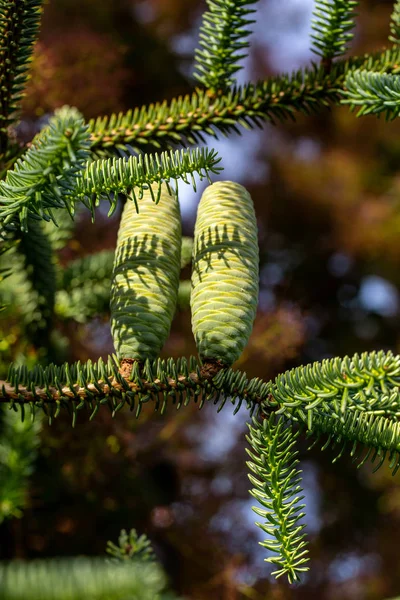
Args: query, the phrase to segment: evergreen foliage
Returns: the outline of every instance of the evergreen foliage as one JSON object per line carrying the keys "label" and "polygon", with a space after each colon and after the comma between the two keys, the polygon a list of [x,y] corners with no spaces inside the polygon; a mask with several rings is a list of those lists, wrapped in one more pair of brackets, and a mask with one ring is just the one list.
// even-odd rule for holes
{"label": "evergreen foliage", "polygon": [[346,78],[346,95],[342,103],[349,104],[352,109],[358,108],[358,116],[373,114],[380,115],[382,112],[388,120],[393,120],[400,114],[400,77],[396,75],[375,72],[363,70],[357,70],[353,72],[350,72]]}
{"label": "evergreen foliage", "polygon": [[0,565],[0,593],[2,600],[71,600],[80,600],[85,597],[94,600],[166,600],[168,596],[163,593],[165,586],[165,577],[159,566],[151,562],[138,561],[134,562],[108,563],[103,559],[78,558],[76,559],[39,560],[28,563],[17,561],[8,565]]}
{"label": "evergreen foliage", "polygon": [[8,127],[14,123],[18,116],[19,105],[24,89],[28,73],[33,47],[38,35],[41,12],[42,0],[0,0],[0,162],[6,154],[9,140]]}
{"label": "evergreen foliage", "polygon": [[110,541],[108,542],[106,551],[116,560],[121,561],[127,561],[138,560],[144,562],[154,562],[156,559],[155,553],[147,536],[143,534],[139,536],[135,529],[131,529],[128,535],[125,529],[121,531],[117,545]]}
{"label": "evergreen foliage", "polygon": [[311,36],[314,42],[313,52],[322,57],[325,61],[329,61],[338,56],[343,55],[346,51],[349,43],[353,37],[351,31],[354,27],[354,8],[358,5],[358,0],[316,0],[316,5],[313,14],[315,17],[312,22],[313,33]]}
{"label": "evergreen foliage", "polygon": [[251,472],[249,478],[254,487],[251,493],[262,507],[252,507],[256,514],[264,519],[264,523],[256,523],[269,537],[260,544],[275,555],[265,560],[278,568],[273,573],[277,578],[286,574],[290,584],[297,581],[301,573],[308,570],[307,563],[307,551],[303,524],[299,523],[304,516],[303,510],[305,506],[298,503],[304,498],[297,495],[302,492],[300,473],[297,468],[298,461],[295,446],[299,431],[294,432],[290,426],[285,427],[285,419],[272,417],[261,421],[255,418],[249,428],[250,433],[247,439],[253,449],[247,451],[251,459],[247,464]]}
{"label": "evergreen foliage", "polygon": [[392,12],[390,28],[391,35],[389,36],[389,40],[396,44],[400,44],[400,4],[399,0],[397,0],[394,5],[393,14]]}
{"label": "evergreen foliage", "polygon": [[34,342],[36,346],[44,345],[48,345],[48,336],[51,329],[53,316],[56,290],[56,273],[53,255],[53,249],[49,239],[43,229],[41,222],[33,219],[28,219],[29,232],[21,231],[20,240],[17,248],[23,259],[23,267],[27,275],[27,279],[30,283],[33,290],[35,290],[37,299],[35,314],[28,326],[31,331],[29,336]]}
{"label": "evergreen foliage", "polygon": [[[204,194],[210,203],[199,209],[193,252],[194,273],[191,296],[195,334],[200,358],[160,360],[157,356],[167,336],[178,296],[184,304],[190,295],[185,281],[178,288],[180,269],[191,263],[191,241],[182,242],[177,198],[170,185],[180,179],[196,188],[195,173],[202,179],[221,170],[216,152],[207,148],[142,154],[142,150],[172,148],[179,144],[203,142],[205,138],[294,117],[297,112],[308,114],[342,101],[362,115],[382,113],[393,119],[400,114],[399,2],[394,7],[391,30],[394,47],[373,55],[343,59],[354,29],[354,0],[318,0],[313,25],[314,51],[322,57],[321,64],[256,83],[233,88],[239,60],[244,57],[255,0],[209,0],[200,35],[200,47],[196,54],[196,77],[206,88],[172,100],[85,122],[76,109],[65,107],[57,111],[43,130],[22,150],[11,148],[12,131],[37,30],[41,3],[33,0],[0,0],[0,55],[6,58],[0,66],[0,151],[4,176],[0,181],[0,221],[2,278],[11,270],[1,295],[5,305],[16,298],[10,282],[20,268],[20,302],[34,312],[49,348],[53,313],[80,321],[105,312],[111,292],[112,327],[117,354],[104,361],[33,367],[11,366],[6,380],[0,383],[0,403],[10,406],[12,419],[3,421],[0,466],[11,465],[10,441],[18,445],[15,473],[8,473],[7,503],[1,502],[3,514],[16,514],[23,503],[23,482],[30,471],[37,439],[27,425],[11,440],[6,431],[15,431],[15,414],[43,412],[50,423],[66,408],[75,426],[79,411],[86,411],[92,419],[104,404],[114,415],[127,405],[138,417],[147,402],[163,415],[170,403],[178,409],[192,401],[200,407],[212,401],[220,411],[228,400],[236,414],[243,404],[254,419],[249,428],[251,492],[263,507],[254,509],[265,521],[258,526],[271,538],[262,544],[276,556],[266,559],[276,565],[275,576],[285,575],[293,583],[307,567],[296,443],[301,434],[335,447],[335,461],[346,451],[362,464],[371,456],[378,469],[387,456],[394,473],[400,465],[400,357],[377,351],[298,367],[268,382],[229,368],[245,346],[254,318],[258,280],[256,221],[248,192],[237,183],[211,185]],[[89,596],[96,598],[143,598],[144,581],[149,599],[161,594],[164,584],[154,564],[105,565],[103,561],[83,561],[0,566],[0,595],[5,598],[67,598]],[[81,202],[92,211],[107,197],[113,214],[121,196],[126,199],[116,253],[106,252],[74,261],[62,271],[57,283],[55,273],[56,253],[70,236],[77,203]],[[118,545],[108,546],[115,559],[152,558],[146,540],[123,532]],[[222,321],[221,307],[229,306],[242,327],[222,327],[215,342],[215,320]],[[222,234],[213,239],[215,214],[219,217]],[[226,198],[213,192],[228,186]],[[249,229],[245,243],[237,233]],[[29,340],[35,343],[35,334],[28,331]]]}
{"label": "evergreen foliage", "polygon": [[[162,153],[158,155],[143,154],[138,157],[131,156],[126,160],[117,158],[95,161],[88,164],[81,177],[77,179],[76,186],[71,195],[74,201],[80,200],[93,210],[98,204],[101,197],[107,197],[110,203],[110,216],[114,211],[117,205],[118,193],[133,198],[137,212],[139,212],[137,198],[142,198],[143,190],[149,188],[154,203],[158,203],[161,192],[161,180],[165,181],[168,188],[168,183],[171,179],[175,181],[182,179],[185,183],[189,183],[189,176],[195,191],[196,187],[194,173],[198,174],[201,180],[205,177],[209,179],[209,173],[218,173],[222,168],[216,166],[220,161],[215,151],[206,149],[196,149]],[[148,184],[157,183],[156,191]]]}
{"label": "evergreen foliage", "polygon": [[39,444],[40,419],[33,421],[22,421],[18,411],[2,409],[0,413],[0,524],[5,518],[20,517],[26,502],[28,479],[33,470]]}
{"label": "evergreen foliage", "polygon": [[209,10],[204,13],[199,36],[199,48],[195,53],[196,59],[194,77],[214,93],[226,92],[235,82],[234,75],[241,68],[237,63],[248,54],[242,51],[250,45],[246,39],[250,33],[248,26],[255,22],[247,17],[256,11],[250,8],[258,0],[207,0]]}
{"label": "evergreen foliage", "polygon": [[77,175],[88,156],[88,136],[87,129],[81,116],[76,109],[66,107],[56,112],[46,128],[36,136],[26,154],[16,162],[13,168],[7,172],[6,179],[0,182],[0,217],[5,225],[12,222],[17,227],[19,222],[23,231],[28,231],[28,216],[35,218],[54,219],[52,209],[57,208],[67,208],[72,213],[74,208],[67,200],[75,183]]}

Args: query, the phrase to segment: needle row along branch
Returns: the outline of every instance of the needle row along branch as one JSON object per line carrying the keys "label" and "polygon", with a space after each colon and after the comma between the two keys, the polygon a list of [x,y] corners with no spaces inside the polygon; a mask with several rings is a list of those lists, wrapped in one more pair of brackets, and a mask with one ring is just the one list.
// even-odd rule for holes
{"label": "needle row along branch", "polygon": [[[169,181],[174,181],[176,185],[179,178],[186,183],[191,183],[196,191],[195,172],[201,179],[206,178],[210,181],[209,173],[219,173],[222,169],[217,166],[220,161],[216,151],[205,148],[164,152],[159,155],[155,154],[142,154],[138,157],[131,156],[127,159],[115,158],[100,160],[88,163],[81,175],[76,181],[75,187],[71,194],[71,203],[81,201],[93,211],[99,203],[101,198],[107,198],[110,203],[110,214],[112,214],[117,206],[118,194],[128,196],[134,201],[137,213],[139,211],[137,200],[142,198],[144,190],[149,189],[155,204],[159,202],[161,194],[161,182],[164,181],[170,193]],[[156,192],[150,185],[156,182]]]}
{"label": "needle row along branch", "polygon": [[265,121],[275,122],[287,118],[294,118],[295,112],[311,113],[340,100],[343,94],[343,85],[348,72],[361,68],[377,72],[400,72],[400,47],[394,47],[377,54],[336,61],[328,72],[322,67],[314,66],[300,70],[290,75],[284,75],[256,83],[234,88],[222,96],[212,97],[204,90],[199,89],[188,95],[159,103],[143,106],[127,112],[93,119],[89,122],[92,150],[96,154],[101,155],[116,149],[120,150],[158,148],[166,148],[178,143],[191,143],[204,142],[204,133],[216,137],[218,133],[227,134],[233,131],[240,132],[239,127],[250,128],[261,125]]}
{"label": "needle row along branch", "polygon": [[321,435],[328,435],[328,442],[341,443],[339,455],[343,454],[344,444],[351,443],[350,453],[355,457],[357,445],[376,451],[375,458],[389,452],[392,469],[397,468],[400,449],[400,356],[382,352],[374,352],[341,359],[337,358],[294,369],[278,377],[272,384],[257,378],[248,380],[245,373],[228,369],[207,369],[196,359],[145,360],[144,364],[128,360],[122,369],[117,358],[110,357],[106,363],[101,359],[95,363],[40,367],[30,370],[23,367],[11,367],[6,381],[0,383],[0,400],[24,411],[28,404],[33,415],[36,407],[41,408],[51,421],[65,407],[73,416],[73,424],[80,409],[89,409],[92,418],[103,404],[107,405],[114,415],[127,404],[139,417],[143,404],[152,400],[156,411],[164,412],[169,402],[179,408],[193,400],[202,407],[205,401],[213,401],[221,411],[227,399],[234,405],[236,413],[244,401],[249,410],[267,416],[273,412],[307,429],[307,434],[319,439]]}
{"label": "needle row along branch", "polygon": [[127,404],[139,416],[144,404],[150,401],[154,402],[154,409],[162,413],[166,410],[169,400],[178,409],[183,405],[187,405],[192,399],[202,407],[205,401],[214,401],[220,411],[227,400],[234,404],[236,413],[244,402],[252,412],[257,409],[261,400],[267,401],[271,386],[258,378],[248,380],[245,373],[228,369],[212,373],[203,369],[201,363],[195,358],[186,359],[146,360],[142,366],[137,361],[126,361],[123,370],[116,357],[109,357],[106,363],[101,358],[95,363],[89,361],[83,365],[79,362],[71,365],[65,364],[61,366],[50,365],[45,368],[38,366],[31,370],[24,367],[10,367],[7,380],[0,383],[0,402],[8,403],[17,410],[19,406],[23,417],[26,407],[30,407],[32,418],[35,413],[35,408],[41,408],[49,418],[50,422],[60,414],[61,409],[66,408],[73,416],[73,425],[80,410],[86,408],[93,418],[102,405],[107,405],[114,415]]}

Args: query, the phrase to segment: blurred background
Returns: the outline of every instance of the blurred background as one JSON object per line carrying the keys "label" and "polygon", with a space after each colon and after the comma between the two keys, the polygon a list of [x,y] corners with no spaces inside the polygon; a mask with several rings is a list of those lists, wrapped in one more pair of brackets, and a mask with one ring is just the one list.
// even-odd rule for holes
{"label": "blurred background", "polygon": [[[82,414],[74,431],[67,418],[61,418],[51,428],[44,424],[34,472],[30,480],[28,506],[21,517],[4,521],[0,528],[0,559],[103,553],[107,539],[117,540],[119,529],[135,527],[149,536],[175,590],[190,600],[217,599],[378,600],[400,594],[400,475],[392,477],[386,465],[375,475],[368,463],[358,470],[346,457],[332,466],[330,451],[308,450],[306,441],[300,443],[312,571],[292,590],[272,579],[252,513],[246,467],[246,410],[234,416],[228,403],[218,416],[211,405],[200,411],[194,406],[161,417],[145,411],[139,421],[123,410],[114,421],[104,410],[90,424]],[[336,107],[311,117],[296,115],[296,122],[288,122],[207,142],[221,153],[225,170],[220,179],[234,179],[249,188],[257,210],[261,258],[261,283],[259,309],[251,340],[237,366],[252,375],[268,379],[293,366],[329,357],[376,349],[400,350],[400,168],[400,124],[369,117],[357,120],[347,107]],[[190,92],[193,55],[205,2],[194,0],[60,0],[46,4],[41,35],[36,50],[19,135],[28,141],[56,107],[74,104],[88,118]],[[309,35],[313,0],[260,0],[250,54],[239,76],[240,83],[299,68],[311,62]],[[70,318],[56,323],[59,352],[51,360],[97,359],[113,352],[107,314],[82,324]],[[101,209],[93,226],[85,211],[79,216],[74,237],[59,254],[62,263],[115,245],[119,214],[109,220]],[[360,4],[352,55],[377,50],[386,44],[392,1],[364,0]],[[13,316],[0,314],[1,376],[10,360],[35,362],[38,350],[23,337],[17,308]],[[179,309],[163,356],[195,355],[188,308]],[[179,185],[185,235],[192,235],[202,183],[197,193]]]}

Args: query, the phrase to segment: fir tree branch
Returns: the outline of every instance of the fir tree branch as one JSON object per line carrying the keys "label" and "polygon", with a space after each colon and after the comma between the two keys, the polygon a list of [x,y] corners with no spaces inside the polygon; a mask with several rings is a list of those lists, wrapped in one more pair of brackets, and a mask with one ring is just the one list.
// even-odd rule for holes
{"label": "fir tree branch", "polygon": [[250,46],[246,39],[250,33],[248,26],[256,21],[248,19],[248,15],[254,13],[254,9],[249,8],[250,5],[255,4],[258,0],[207,0],[209,10],[204,13],[203,20],[199,35],[199,40],[200,49],[195,50],[195,58],[194,77],[213,93],[220,93],[225,92],[235,83],[234,74],[242,68],[236,63],[246,56],[246,53],[239,53]]}
{"label": "fir tree branch", "polygon": [[173,99],[170,103],[164,102],[141,107],[125,113],[94,119],[89,122],[92,150],[98,156],[116,149],[127,151],[133,147],[137,152],[141,149],[170,147],[178,143],[189,143],[194,144],[205,141],[204,134],[217,137],[218,132],[224,134],[234,131],[239,132],[239,127],[250,128],[261,125],[265,120],[273,122],[293,117],[296,112],[309,114],[340,100],[346,75],[351,69],[362,68],[377,72],[400,72],[400,48],[395,47],[377,54],[336,61],[328,72],[323,66],[319,67],[315,66],[298,71],[292,74],[273,77],[268,80],[236,88],[219,97],[210,97],[204,90],[197,90],[190,95]]}
{"label": "fir tree branch", "polygon": [[321,436],[328,436],[322,447],[323,451],[330,445],[339,447],[335,451],[336,455],[332,462],[336,462],[344,453],[347,448],[354,461],[359,461],[358,467],[362,465],[371,457],[372,464],[378,458],[377,463],[373,471],[377,471],[382,465],[388,456],[389,466],[394,476],[400,466],[400,421],[395,421],[382,417],[355,410],[346,414],[342,419],[336,419],[331,415],[318,413],[314,416],[312,430],[308,432],[308,436],[316,436],[311,448],[320,440]]}
{"label": "fir tree branch", "polygon": [[38,560],[29,562],[15,561],[8,564],[0,564],[0,595],[3,600],[52,600],[81,600],[85,598],[93,600],[162,600],[167,598],[163,593],[166,583],[166,579],[164,574],[156,563],[139,561],[114,563],[100,558],[79,558],[71,559]]}
{"label": "fir tree branch", "polygon": [[148,188],[152,183],[158,183],[158,191],[155,195],[151,187],[149,187],[154,200],[158,204],[161,191],[161,181],[165,181],[169,191],[169,181],[174,180],[176,184],[179,178],[189,184],[189,177],[195,191],[196,190],[195,173],[202,179],[206,177],[210,182],[209,173],[218,173],[223,169],[217,166],[221,160],[215,151],[203,148],[199,149],[164,152],[160,155],[142,154],[138,157],[130,156],[127,160],[115,158],[95,161],[88,164],[81,177],[77,178],[75,187],[70,196],[71,204],[81,201],[93,211],[95,206],[99,204],[101,198],[107,197],[110,203],[109,215],[115,211],[119,194],[131,197],[135,203],[137,212],[139,212],[139,206],[136,200],[142,197],[144,189]]}
{"label": "fir tree branch", "polygon": [[173,359],[148,361],[142,366],[136,361],[124,361],[121,367],[115,357],[110,357],[106,363],[101,359],[96,363],[89,361],[82,366],[79,362],[72,365],[37,367],[29,371],[24,367],[11,367],[6,381],[0,381],[0,403],[8,403],[21,409],[23,415],[27,405],[34,417],[36,407],[44,411],[50,422],[60,414],[61,409],[66,408],[72,415],[72,423],[75,424],[78,411],[88,409],[92,419],[102,405],[106,404],[114,415],[127,404],[139,416],[144,404],[150,401],[154,402],[154,410],[163,414],[167,407],[169,400],[177,409],[193,400],[201,408],[206,401],[214,401],[220,411],[228,399],[235,407],[235,414],[245,402],[252,415],[262,400],[268,401],[270,385],[257,378],[248,381],[245,373],[228,369],[211,372],[205,368],[193,357],[188,361],[184,358],[174,361]]}
{"label": "fir tree branch", "polygon": [[0,218],[5,224],[19,220],[22,230],[27,231],[28,214],[33,218],[53,219],[52,208],[68,208],[71,212],[73,208],[67,200],[75,181],[76,176],[82,168],[85,160],[88,156],[88,132],[81,116],[76,109],[65,107],[56,112],[46,128],[36,136],[31,146],[23,157],[16,162],[13,169],[8,172],[5,180],[0,182]]}
{"label": "fir tree branch", "polygon": [[41,12],[42,0],[0,0],[0,156],[6,154],[8,139],[8,127],[17,120],[19,104],[27,78],[27,74],[34,44],[38,35]]}
{"label": "fir tree branch", "polygon": [[331,359],[297,368],[278,376],[273,383],[268,405],[270,411],[276,405],[278,414],[283,413],[287,418],[306,425],[310,433],[318,438],[323,434],[328,434],[327,447],[332,440],[342,445],[337,457],[341,456],[348,442],[353,446],[350,454],[354,454],[358,443],[385,455],[389,450],[392,469],[397,470],[400,459],[400,357],[381,351],[348,357]]}
{"label": "fir tree branch", "polygon": [[397,0],[394,5],[393,11],[391,16],[391,20],[390,29],[391,34],[389,37],[390,41],[397,45],[400,44],[400,0]]}
{"label": "fir tree branch", "polygon": [[400,416],[400,356],[380,351],[370,353],[356,354],[352,357],[327,359],[323,361],[299,367],[278,376],[272,386],[272,396],[277,405],[281,406],[281,412],[289,413],[307,424],[312,430],[314,413],[331,415],[335,420],[341,420],[348,412],[359,411],[369,415],[386,417],[396,422]]}
{"label": "fir tree branch", "polygon": [[388,120],[392,120],[399,116],[400,112],[400,75],[395,75],[382,73],[378,73],[365,70],[357,70],[349,73],[346,79],[346,88],[345,97],[342,101],[343,104],[349,104],[351,109],[359,108],[357,116],[362,116],[370,114],[374,114],[379,115],[383,112]]}
{"label": "fir tree branch", "polygon": [[108,540],[106,552],[118,561],[131,561],[152,562],[156,561],[156,557],[150,541],[145,534],[138,535],[135,529],[131,529],[129,535],[125,530],[121,530],[117,545]]}
{"label": "fir tree branch", "polygon": [[322,57],[325,65],[330,66],[330,62],[334,58],[345,54],[349,43],[353,37],[351,30],[356,26],[354,21],[355,17],[354,8],[358,5],[358,0],[316,0],[316,5],[313,14],[315,18],[312,21],[312,25],[313,33],[311,37],[314,42],[313,52]]}
{"label": "fir tree branch", "polygon": [[251,471],[249,478],[254,487],[250,492],[262,506],[253,508],[254,512],[264,519],[264,523],[255,523],[268,535],[268,539],[260,544],[276,555],[265,560],[278,568],[272,574],[278,577],[286,575],[290,584],[298,580],[300,574],[308,570],[307,564],[308,560],[304,529],[305,525],[298,522],[304,517],[303,509],[305,505],[299,503],[305,496],[297,496],[302,492],[300,472],[297,468],[298,461],[295,446],[299,432],[286,425],[283,418],[276,418],[273,414],[269,419],[259,420],[254,418],[247,437],[252,449],[247,451],[251,459],[247,464]]}

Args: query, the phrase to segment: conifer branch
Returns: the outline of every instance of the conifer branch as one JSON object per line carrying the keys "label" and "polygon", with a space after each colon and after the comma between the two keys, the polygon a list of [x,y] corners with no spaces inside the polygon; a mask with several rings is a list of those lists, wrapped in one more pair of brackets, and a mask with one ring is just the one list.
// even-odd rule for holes
{"label": "conifer branch", "polygon": [[27,78],[27,74],[34,44],[38,35],[43,0],[0,0],[0,156],[6,154],[8,139],[8,127],[17,120],[19,105]]}
{"label": "conifer branch", "polygon": [[342,101],[343,104],[349,104],[351,109],[359,108],[357,116],[362,116],[370,114],[374,114],[379,115],[383,113],[388,120],[392,120],[399,116],[400,112],[400,76],[363,70],[357,70],[349,73],[346,79],[346,88],[345,97]]}
{"label": "conifer branch", "polygon": [[155,562],[134,561],[128,562],[122,561],[118,563],[99,558],[82,558],[68,559],[38,560],[29,562],[15,561],[8,564],[0,564],[0,593],[2,600],[60,600],[82,599],[87,598],[91,600],[144,600],[166,599],[163,593],[166,583],[166,578],[160,567]]}
{"label": "conifer branch", "polygon": [[223,96],[211,97],[203,90],[197,90],[190,95],[173,99],[170,103],[165,102],[153,104],[108,117],[100,117],[89,122],[92,150],[97,155],[102,155],[115,149],[128,151],[133,147],[137,152],[141,149],[170,147],[178,143],[187,143],[194,144],[205,141],[204,134],[217,137],[219,132],[225,135],[231,132],[240,132],[239,127],[249,128],[258,127],[265,121],[279,121],[289,118],[293,119],[296,112],[309,114],[340,100],[346,75],[351,70],[362,68],[377,72],[400,72],[400,48],[395,47],[377,54],[336,61],[328,72],[324,67],[314,66],[300,70],[290,75],[284,75],[233,89]]}
{"label": "conifer branch", "polygon": [[127,160],[115,158],[95,161],[88,164],[80,177],[76,179],[75,187],[70,196],[71,204],[81,201],[93,211],[94,207],[98,205],[101,198],[106,197],[110,203],[110,214],[112,214],[117,206],[118,194],[132,197],[138,213],[140,208],[136,200],[142,197],[144,189],[148,188],[152,183],[158,183],[158,191],[155,195],[150,186],[150,190],[157,204],[160,197],[162,179],[169,188],[169,181],[181,179],[186,183],[191,182],[196,191],[195,172],[202,179],[206,177],[210,182],[209,173],[218,173],[223,169],[217,166],[221,160],[215,151],[202,148],[200,149],[165,152],[159,155],[142,154],[138,157],[130,156]]}
{"label": "conifer branch", "polygon": [[390,28],[391,35],[389,37],[389,41],[393,42],[394,44],[399,45],[400,43],[400,0],[396,0],[391,17],[391,21]]}
{"label": "conifer branch", "polygon": [[322,57],[326,64],[334,58],[345,54],[349,43],[353,37],[351,30],[355,27],[355,17],[354,8],[358,5],[358,0],[316,0],[316,4],[313,14],[315,18],[312,21],[312,25],[313,33],[311,37],[314,42],[313,52]]}
{"label": "conifer branch", "polygon": [[60,414],[61,409],[66,408],[72,415],[72,423],[75,424],[78,412],[86,408],[91,414],[90,419],[95,416],[102,405],[107,405],[114,415],[126,405],[139,416],[144,404],[150,401],[154,402],[154,410],[163,414],[169,402],[175,405],[177,409],[193,400],[201,409],[206,401],[214,401],[220,411],[228,399],[235,407],[235,414],[244,402],[252,414],[263,400],[267,401],[270,385],[257,378],[248,381],[245,373],[228,369],[210,371],[206,369],[192,356],[188,362],[185,358],[176,360],[170,359],[164,360],[146,361],[143,366],[134,361],[122,361],[121,366],[116,357],[109,357],[106,363],[101,359],[95,363],[89,361],[83,365],[79,362],[72,365],[65,364],[61,366],[50,365],[44,368],[39,365],[30,371],[25,367],[15,367],[11,366],[6,381],[0,383],[0,403],[7,403],[21,411],[21,416],[25,416],[25,408],[29,407],[33,418],[36,408],[42,409],[49,419],[49,423]]}
{"label": "conifer branch", "polygon": [[0,217],[4,224],[20,222],[21,229],[27,231],[28,216],[38,219],[54,220],[52,209],[57,208],[66,208],[71,212],[73,208],[67,199],[71,192],[76,177],[88,156],[89,145],[87,128],[81,116],[76,109],[65,107],[57,111],[47,127],[40,132],[24,156],[16,162],[13,169],[8,171],[5,181],[0,181]]}
{"label": "conifer branch", "polygon": [[299,367],[278,376],[273,383],[272,392],[273,399],[282,408],[281,412],[290,413],[309,425],[309,429],[313,428],[314,411],[330,415],[335,420],[341,420],[348,412],[359,411],[368,415],[381,416],[397,421],[400,417],[400,356],[380,351],[370,353],[356,354],[352,357],[328,359]]}
{"label": "conifer branch", "polygon": [[108,540],[106,551],[109,554],[117,561],[131,561],[152,562],[156,562],[156,557],[150,541],[145,534],[138,535],[135,529],[130,530],[129,534],[123,529],[120,533],[118,541],[118,545]]}
{"label": "conifer branch", "polygon": [[283,413],[287,418],[306,425],[310,433],[318,438],[323,434],[328,434],[327,447],[332,440],[342,445],[337,457],[341,456],[348,442],[353,445],[350,454],[354,454],[358,443],[370,450],[374,449],[385,454],[389,451],[392,469],[397,470],[400,458],[400,357],[381,351],[347,357],[330,359],[294,369],[278,376],[273,384],[268,406],[270,411],[276,402],[277,414]]}
{"label": "conifer branch", "polygon": [[207,0],[209,10],[204,13],[199,36],[199,42],[200,48],[195,50],[195,66],[194,77],[213,93],[224,93],[235,83],[234,74],[242,68],[236,63],[246,56],[242,51],[249,46],[247,39],[250,33],[247,26],[255,22],[247,17],[256,11],[248,7],[258,0]]}
{"label": "conifer branch", "polygon": [[336,462],[344,453],[347,448],[354,461],[358,461],[360,468],[370,457],[372,464],[378,459],[373,471],[377,471],[388,456],[389,466],[394,476],[400,466],[400,421],[394,421],[388,418],[356,410],[348,411],[342,419],[336,419],[331,415],[317,412],[313,420],[312,428],[307,435],[317,436],[311,447],[318,443],[322,435],[327,437],[322,447],[323,451],[331,445],[336,455],[332,462]]}
{"label": "conifer branch", "polygon": [[272,574],[278,577],[286,575],[290,584],[297,581],[301,573],[307,571],[308,552],[303,531],[305,525],[298,522],[305,516],[302,510],[306,507],[300,503],[304,496],[297,496],[302,493],[300,472],[297,468],[298,461],[295,446],[299,432],[286,425],[284,418],[276,418],[272,415],[269,419],[259,420],[255,418],[249,428],[250,433],[246,438],[251,446],[251,451],[246,449],[251,459],[247,464],[251,471],[249,478],[254,487],[250,492],[261,505],[261,507],[253,507],[254,512],[263,518],[264,522],[255,524],[268,535],[268,539],[259,543],[273,553],[272,557],[264,559],[278,568]]}

